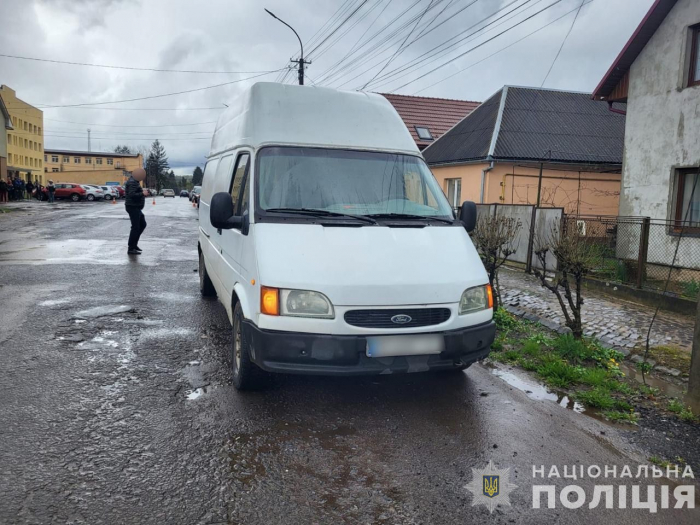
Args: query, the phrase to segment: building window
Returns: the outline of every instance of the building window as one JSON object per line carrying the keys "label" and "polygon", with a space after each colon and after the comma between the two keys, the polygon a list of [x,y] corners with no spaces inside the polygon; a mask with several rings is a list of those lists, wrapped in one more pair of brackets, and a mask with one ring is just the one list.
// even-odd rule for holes
{"label": "building window", "polygon": [[42,129],[40,126],[38,129],[38,134],[41,135],[42,133]]}
{"label": "building window", "polygon": [[63,158],[63,162],[65,163],[69,163],[70,162],[70,158],[68,156],[64,156]]}
{"label": "building window", "polygon": [[52,172],[59,172],[59,168],[52,168]]}
{"label": "building window", "polygon": [[86,157],[85,162],[87,164],[92,164],[92,158],[90,157]]}
{"label": "building window", "polygon": [[95,160],[97,165],[102,165],[102,160],[104,159],[100,158],[96,158]]}
{"label": "building window", "polygon": [[107,160],[107,165],[113,165],[113,159],[109,158]]}
{"label": "building window", "polygon": [[458,209],[461,205],[461,178],[456,179],[446,179],[447,187],[447,196],[450,204],[454,210]]}
{"label": "building window", "polygon": [[421,140],[427,140],[432,141],[433,137],[429,129],[426,127],[415,126],[415,129],[418,136]]}
{"label": "building window", "polygon": [[80,164],[81,160],[80,157],[74,157],[74,163],[76,164]]}
{"label": "building window", "polygon": [[[59,159],[58,155],[52,155],[51,160],[51,162],[56,163],[60,162],[59,161]],[[45,159],[46,161],[46,157],[45,155]]]}
{"label": "building window", "polygon": [[680,169],[676,171],[676,179],[675,184],[677,188],[675,206],[675,212],[676,230],[680,229],[684,224],[696,230],[700,230],[700,174],[697,168],[691,168],[689,169]]}
{"label": "building window", "polygon": [[690,65],[688,81],[688,86],[700,85],[700,25],[691,28],[692,35],[691,42]]}

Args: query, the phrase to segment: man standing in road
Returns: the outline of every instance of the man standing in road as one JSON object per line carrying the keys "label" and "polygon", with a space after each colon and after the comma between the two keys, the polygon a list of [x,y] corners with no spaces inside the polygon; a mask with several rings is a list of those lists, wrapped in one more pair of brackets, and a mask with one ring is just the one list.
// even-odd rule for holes
{"label": "man standing in road", "polygon": [[130,255],[139,255],[142,251],[138,246],[138,242],[140,237],[147,225],[144,215],[142,211],[145,204],[145,199],[142,188],[140,183],[146,178],[146,171],[142,168],[137,168],[132,174],[125,186],[125,207],[131,222],[131,229],[128,241],[128,249],[127,253]]}

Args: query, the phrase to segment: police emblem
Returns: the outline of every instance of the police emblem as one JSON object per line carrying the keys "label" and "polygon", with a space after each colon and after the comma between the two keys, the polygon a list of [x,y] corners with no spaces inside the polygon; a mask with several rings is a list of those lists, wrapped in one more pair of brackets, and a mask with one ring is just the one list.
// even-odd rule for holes
{"label": "police emblem", "polygon": [[509,483],[510,475],[510,469],[495,469],[491,460],[488,465],[483,469],[476,469],[472,468],[473,477],[471,482],[464,487],[473,493],[472,506],[479,504],[486,505],[491,514],[498,504],[501,504],[510,506],[509,493],[518,486]]}

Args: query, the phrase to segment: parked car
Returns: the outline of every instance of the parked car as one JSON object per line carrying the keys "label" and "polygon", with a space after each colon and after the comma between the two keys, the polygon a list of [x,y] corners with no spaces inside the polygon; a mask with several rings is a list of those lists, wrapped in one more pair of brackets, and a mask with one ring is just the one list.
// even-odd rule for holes
{"label": "parked car", "polygon": [[102,189],[96,186],[90,185],[80,185],[86,192],[86,200],[91,201],[103,199],[105,197],[104,193]]}
{"label": "parked car", "polygon": [[189,192],[186,190],[181,190],[180,195],[181,199],[183,197],[189,197]]}
{"label": "parked car", "polygon": [[202,189],[202,187],[200,186],[197,186],[193,187],[191,192],[190,193],[190,202],[194,200],[195,195],[199,195],[201,193]]}
{"label": "parked car", "polygon": [[125,189],[121,186],[111,186],[117,191],[118,195],[118,198],[124,198],[125,196]]}
{"label": "parked car", "polygon": [[[86,198],[87,194],[86,190],[82,186],[82,185],[70,183],[56,183],[55,188],[54,199],[66,199],[77,202]],[[48,200],[48,190],[44,187],[42,200]]]}
{"label": "parked car", "polygon": [[100,186],[104,193],[106,201],[107,200],[114,200],[118,199],[119,196],[119,192],[112,186]]}
{"label": "parked car", "polygon": [[495,336],[492,292],[486,271],[468,234],[476,225],[476,204],[464,201],[458,218],[394,108],[382,95],[261,82],[255,84],[220,116],[205,170],[199,213],[199,272],[201,293],[205,296],[218,296],[232,322],[232,382],[237,389],[256,388],[268,372],[337,375],[377,374],[423,370],[461,371],[488,355]]}
{"label": "parked car", "polygon": [[200,186],[194,186],[194,187],[190,195],[190,201],[196,203],[198,203],[199,197],[201,193],[202,187]]}
{"label": "parked car", "polygon": [[163,197],[170,197],[175,198],[175,193],[173,189],[166,189],[164,190],[163,191]]}

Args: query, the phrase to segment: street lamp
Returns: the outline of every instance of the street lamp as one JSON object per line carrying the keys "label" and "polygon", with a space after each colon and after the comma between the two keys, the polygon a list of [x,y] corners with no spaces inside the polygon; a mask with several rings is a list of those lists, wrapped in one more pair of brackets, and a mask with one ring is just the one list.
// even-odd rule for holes
{"label": "street lamp", "polygon": [[311,62],[304,60],[303,44],[297,32],[290,25],[279,18],[268,9],[264,8],[265,11],[271,16],[291,29],[294,33],[299,41],[301,49],[300,60],[290,60],[299,64],[298,75],[299,85],[304,85],[304,64],[310,64]]}

